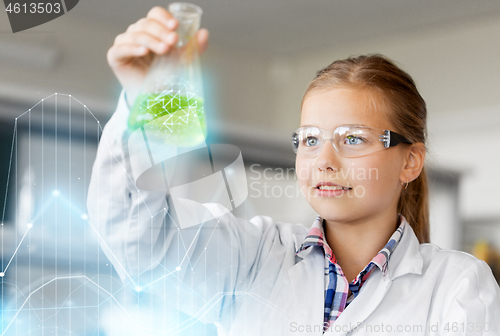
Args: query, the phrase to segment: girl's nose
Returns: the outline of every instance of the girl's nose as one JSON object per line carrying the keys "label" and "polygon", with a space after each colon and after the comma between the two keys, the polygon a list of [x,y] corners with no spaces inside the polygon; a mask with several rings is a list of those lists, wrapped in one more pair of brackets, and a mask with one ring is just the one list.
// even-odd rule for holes
{"label": "girl's nose", "polygon": [[327,139],[323,145],[316,159],[316,165],[321,171],[332,170],[338,171],[340,167],[340,155],[337,151],[332,144],[332,139]]}

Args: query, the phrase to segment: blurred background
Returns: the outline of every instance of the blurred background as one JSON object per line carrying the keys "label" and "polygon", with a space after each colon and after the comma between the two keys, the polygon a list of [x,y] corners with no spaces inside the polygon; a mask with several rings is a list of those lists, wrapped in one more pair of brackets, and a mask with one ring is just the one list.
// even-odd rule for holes
{"label": "blurred background", "polygon": [[[297,191],[290,134],[299,124],[300,102],[306,87],[317,71],[337,59],[365,53],[381,53],[394,60],[413,76],[428,108],[428,142],[427,165],[430,179],[431,241],[444,249],[462,250],[488,262],[498,280],[500,276],[500,199],[498,195],[500,154],[497,143],[500,133],[500,64],[500,2],[493,0],[421,0],[415,1],[377,0],[336,1],[330,0],[282,0],[264,1],[195,0],[203,8],[202,26],[210,30],[210,45],[202,60],[208,124],[211,136],[219,142],[235,144],[241,149],[247,170],[249,196],[242,209],[243,216],[267,215],[281,221],[311,225],[316,215]],[[106,54],[115,37],[148,12],[158,2],[122,0],[85,0],[61,18],[13,35],[5,12],[0,13],[0,139],[1,293],[0,335],[78,334],[83,335],[215,334],[215,329],[173,312],[139,290],[133,293],[124,289],[111,265],[99,248],[97,237],[87,222],[85,199],[101,129],[114,111],[121,88],[107,65]],[[185,326],[170,331],[167,315]],[[140,327],[145,324],[152,326],[149,332]]]}

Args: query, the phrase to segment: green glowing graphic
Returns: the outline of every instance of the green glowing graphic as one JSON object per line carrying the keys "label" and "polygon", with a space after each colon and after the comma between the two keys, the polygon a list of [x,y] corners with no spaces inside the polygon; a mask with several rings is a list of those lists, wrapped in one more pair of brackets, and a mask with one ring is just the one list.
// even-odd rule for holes
{"label": "green glowing graphic", "polygon": [[193,146],[199,144],[205,140],[206,132],[206,121],[205,117],[203,99],[193,94],[183,95],[178,92],[177,93],[141,94],[136,100],[131,112],[128,122],[129,128],[132,132],[143,126],[148,129],[160,132],[162,138],[166,144],[178,146]]}

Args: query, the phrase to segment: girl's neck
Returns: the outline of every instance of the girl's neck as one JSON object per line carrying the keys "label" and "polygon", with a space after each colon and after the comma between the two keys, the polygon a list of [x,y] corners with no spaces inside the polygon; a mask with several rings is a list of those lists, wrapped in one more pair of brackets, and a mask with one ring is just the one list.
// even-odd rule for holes
{"label": "girl's neck", "polygon": [[379,251],[383,248],[399,225],[399,216],[396,212],[392,211],[367,218],[360,218],[355,221],[346,223],[330,221],[325,219],[325,223],[324,227],[326,240],[348,280],[350,282],[355,278]]}

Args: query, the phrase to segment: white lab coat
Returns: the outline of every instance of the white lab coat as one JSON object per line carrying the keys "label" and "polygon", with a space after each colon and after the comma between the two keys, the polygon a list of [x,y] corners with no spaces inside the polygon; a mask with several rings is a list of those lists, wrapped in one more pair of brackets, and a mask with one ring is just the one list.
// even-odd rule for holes
{"label": "white lab coat", "polygon": [[[96,227],[102,239],[102,246],[123,281],[131,286],[143,286],[168,302],[175,302],[178,309],[205,322],[215,322],[221,335],[322,335],[324,300],[324,255],[320,248],[312,247],[302,260],[294,254],[308,233],[308,227],[300,224],[279,223],[266,216],[257,216],[249,220],[234,217],[231,213],[220,216],[218,220],[181,230],[170,219],[168,212],[170,200],[163,192],[138,191],[133,182],[126,153],[126,125],[129,111],[122,94],[116,112],[105,127],[94,166],[88,197],[88,209],[91,223]],[[386,278],[378,268],[368,279],[358,295],[326,333],[328,335],[444,335],[448,330],[450,335],[500,335],[500,290],[487,264],[464,252],[443,250],[432,244],[420,244],[407,222],[407,227],[401,241],[391,256]],[[191,209],[193,216],[218,215],[224,212],[218,204],[200,204],[187,201],[185,206]]]}

